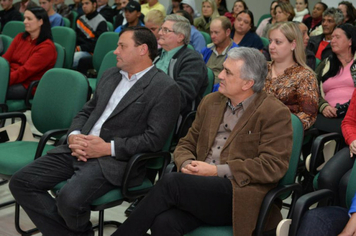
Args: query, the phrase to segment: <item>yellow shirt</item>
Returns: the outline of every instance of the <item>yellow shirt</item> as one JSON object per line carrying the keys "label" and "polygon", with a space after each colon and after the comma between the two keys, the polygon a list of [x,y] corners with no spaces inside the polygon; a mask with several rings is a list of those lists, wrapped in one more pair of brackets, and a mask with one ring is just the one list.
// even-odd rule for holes
{"label": "yellow shirt", "polygon": [[143,4],[141,6],[141,13],[145,15],[151,10],[155,9],[161,11],[165,18],[166,14],[166,12],[165,8],[161,3],[157,2],[156,4],[150,7],[148,4],[149,3]]}

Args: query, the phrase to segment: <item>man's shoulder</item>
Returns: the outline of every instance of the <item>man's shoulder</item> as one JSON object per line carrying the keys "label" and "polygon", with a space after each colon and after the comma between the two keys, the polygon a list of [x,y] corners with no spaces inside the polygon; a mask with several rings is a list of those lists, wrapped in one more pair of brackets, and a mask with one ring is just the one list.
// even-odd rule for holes
{"label": "man's shoulder", "polygon": [[201,54],[196,51],[191,49],[186,46],[182,46],[184,47],[180,49],[173,57],[174,58],[192,58],[197,59],[198,57],[201,61],[202,59]]}

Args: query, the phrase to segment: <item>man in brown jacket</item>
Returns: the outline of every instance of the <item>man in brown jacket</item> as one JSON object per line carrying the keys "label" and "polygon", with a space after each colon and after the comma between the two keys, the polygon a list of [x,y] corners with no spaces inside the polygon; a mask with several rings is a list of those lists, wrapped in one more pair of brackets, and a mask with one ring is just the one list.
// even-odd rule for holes
{"label": "man in brown jacket", "polygon": [[[231,49],[226,60],[223,65],[224,69],[219,75],[220,83],[219,92],[206,96],[199,105],[196,118],[186,137],[181,139],[174,153],[174,160],[180,173],[167,174],[143,200],[137,208],[124,223],[113,235],[137,236],[142,235],[150,228],[153,235],[183,235],[204,224],[219,226],[224,225],[234,225],[234,236],[247,236],[253,234],[262,200],[268,191],[276,186],[278,182],[286,173],[292,148],[292,135],[291,116],[288,108],[278,100],[262,91],[267,73],[267,66],[263,55],[255,49],[240,47]],[[274,206],[267,228],[275,227],[280,217],[279,209]]]}

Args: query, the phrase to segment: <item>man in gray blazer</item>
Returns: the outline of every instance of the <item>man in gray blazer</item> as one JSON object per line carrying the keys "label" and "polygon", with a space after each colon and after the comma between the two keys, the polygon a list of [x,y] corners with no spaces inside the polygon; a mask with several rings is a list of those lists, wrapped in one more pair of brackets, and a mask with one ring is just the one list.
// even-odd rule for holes
{"label": "man in gray blazer", "polygon": [[[125,168],[128,161],[135,153],[159,151],[163,146],[170,133],[173,129],[178,117],[180,109],[180,91],[175,82],[164,73],[156,68],[152,62],[157,52],[157,43],[155,37],[148,29],[141,27],[128,28],[121,33],[117,48],[114,53],[117,57],[117,67],[109,69],[104,73],[93,97],[83,108],[74,119],[68,133],[68,145],[59,146],[16,173],[12,178],[9,186],[16,200],[24,209],[43,235],[59,236],[68,235],[94,235],[90,221],[90,203],[107,192],[121,185]],[[61,189],[55,201],[47,191],[63,180],[68,180],[67,184]],[[143,173],[138,173],[132,180],[132,186],[142,183]]]}

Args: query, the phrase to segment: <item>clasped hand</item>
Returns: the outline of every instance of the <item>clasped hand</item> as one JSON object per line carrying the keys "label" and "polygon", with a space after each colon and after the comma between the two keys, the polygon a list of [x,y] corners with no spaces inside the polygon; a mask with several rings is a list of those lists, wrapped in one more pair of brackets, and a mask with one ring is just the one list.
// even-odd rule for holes
{"label": "clasped hand", "polygon": [[107,155],[111,155],[110,143],[106,143],[103,139],[97,136],[89,135],[77,134],[79,135],[71,135],[68,139],[69,147],[72,151],[71,155],[77,157],[78,161],[82,161],[86,162],[88,158],[98,158]]}
{"label": "clasped hand", "polygon": [[214,165],[209,164],[205,162],[199,161],[193,161],[189,164],[188,164],[181,169],[181,172],[187,174],[197,175],[204,176],[217,176],[217,167]]}

